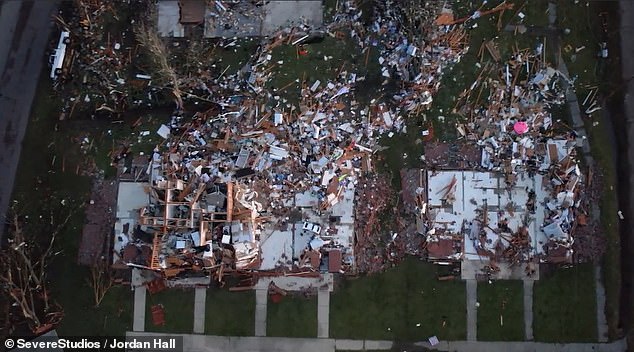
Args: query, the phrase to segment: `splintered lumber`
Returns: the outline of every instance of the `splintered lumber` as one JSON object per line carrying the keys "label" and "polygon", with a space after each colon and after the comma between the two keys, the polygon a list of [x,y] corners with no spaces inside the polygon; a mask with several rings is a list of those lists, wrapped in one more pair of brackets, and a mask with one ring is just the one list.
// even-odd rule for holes
{"label": "splintered lumber", "polygon": [[231,222],[232,221],[233,211],[233,196],[234,198],[233,191],[233,184],[232,182],[228,182],[227,187],[227,222]]}
{"label": "splintered lumber", "polygon": [[268,288],[270,294],[278,294],[284,296],[285,296],[288,294],[286,290],[282,289],[276,285],[273,281],[271,281]]}
{"label": "splintered lumber", "polygon": [[193,182],[189,182],[184,190],[180,192],[179,196],[177,197],[177,201],[180,202],[182,202],[188,194],[189,195],[192,191],[192,189],[194,184]]}
{"label": "splintered lumber", "polygon": [[168,268],[164,270],[165,276],[168,278],[174,277],[176,276],[185,270],[186,269],[178,268]]}
{"label": "splintered lumber", "polygon": [[151,269],[156,270],[161,268],[159,262],[158,253],[159,255],[161,245],[161,241],[162,235],[156,233],[153,240],[152,253],[151,262],[151,266],[150,264]]}
{"label": "splintered lumber", "polygon": [[235,287],[231,287],[230,286],[229,291],[233,292],[248,291],[252,290],[256,287],[254,286],[237,286]]}
{"label": "splintered lumber", "polygon": [[440,15],[436,18],[435,23],[435,24],[439,26],[446,25],[450,24],[454,22],[454,16],[452,11],[450,10],[446,10],[444,9]]}
{"label": "splintered lumber", "polygon": [[493,40],[492,40],[485,42],[484,46],[494,60],[494,61],[498,62],[502,59],[501,58],[499,50]]}
{"label": "splintered lumber", "polygon": [[491,14],[507,10],[513,9],[514,5],[513,3],[507,3],[506,1],[493,8],[489,10],[481,11],[480,10],[476,11],[478,17],[471,15],[458,19],[452,21],[448,21],[448,17],[446,16],[442,18],[437,19],[436,21],[437,25],[439,23],[443,25],[448,25],[459,24],[465,22],[470,19],[475,18],[483,17]]}
{"label": "splintered lumber", "polygon": [[445,198],[448,196],[452,193],[454,188],[457,183],[457,178],[454,176],[453,176],[451,181],[448,185],[444,187],[435,194],[443,194],[443,197],[441,198]]}
{"label": "splintered lumber", "polygon": [[206,184],[205,183],[201,183],[198,188],[192,199],[191,203],[190,201],[190,206],[193,206],[198,200],[206,188]]}

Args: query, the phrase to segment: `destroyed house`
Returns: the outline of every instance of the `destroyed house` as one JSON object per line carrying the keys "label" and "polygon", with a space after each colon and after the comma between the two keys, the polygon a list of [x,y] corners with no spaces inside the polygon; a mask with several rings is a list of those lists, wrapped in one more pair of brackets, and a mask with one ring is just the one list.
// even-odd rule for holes
{"label": "destroyed house", "polygon": [[175,177],[167,179],[162,171],[165,166],[179,158],[171,153],[164,157],[155,154],[150,168],[152,172],[150,183],[122,182],[119,189],[119,201],[117,221],[115,225],[114,264],[125,265],[163,272],[166,278],[174,278],[185,272],[189,275],[204,276],[209,273],[209,269],[230,256],[231,264],[238,269],[247,267],[257,260],[257,250],[253,243],[255,239],[255,224],[251,222],[250,211],[234,206],[234,183],[224,183],[198,182],[194,180],[187,182]]}
{"label": "destroyed house", "polygon": [[[311,193],[298,194],[288,206],[296,209],[307,221],[289,222],[283,219],[267,220],[270,216],[263,216],[263,206],[257,193],[240,182],[217,183],[203,176],[206,169],[205,162],[188,162],[192,172],[173,167],[183,160],[177,153],[155,154],[148,168],[150,182],[121,182],[119,189],[117,220],[115,227],[113,265],[119,268],[134,267],[159,273],[168,280],[199,278],[198,284],[209,283],[213,277],[221,281],[223,274],[234,272],[245,273],[258,271],[269,272],[274,275],[298,272],[341,271],[344,260],[348,269],[354,264],[351,249],[353,217],[352,212],[354,189],[348,189],[334,206],[337,221],[328,223],[332,217],[330,210],[318,215],[321,202]],[[329,269],[322,270],[322,259],[330,254]]]}
{"label": "destroyed house", "polygon": [[[420,205],[421,216],[425,221],[426,246],[430,260],[438,261],[455,260],[483,260],[508,261],[512,263],[523,262],[537,258],[543,262],[570,262],[572,258],[573,234],[576,216],[580,211],[577,207],[582,176],[574,160],[574,146],[571,141],[564,139],[550,139],[531,148],[535,150],[542,150],[542,154],[529,169],[524,169],[520,153],[515,153],[516,158],[507,161],[517,167],[496,171],[483,169],[467,170],[455,170],[449,169],[424,171],[421,186],[424,202]],[[488,152],[483,148],[482,162],[484,167],[489,159]],[[518,148],[513,142],[509,148]],[[531,156],[540,154],[530,151]]]}
{"label": "destroyed house", "polygon": [[[424,160],[426,167],[420,181],[421,196],[416,207],[419,220],[418,232],[424,234],[429,258],[435,260],[466,260],[516,263],[525,262],[547,262],[551,263],[572,262],[575,251],[575,234],[584,231],[588,197],[584,193],[585,178],[577,160],[577,149],[587,142],[564,124],[552,118],[552,107],[565,103],[565,89],[569,89],[571,82],[563,73],[549,66],[543,55],[543,48],[540,43],[535,49],[516,50],[506,62],[496,60],[495,69],[486,79],[478,79],[462,93],[455,109],[468,118],[457,124],[457,141],[451,145],[444,143],[431,143],[425,146]],[[476,102],[469,92],[481,90],[486,81],[488,95]],[[482,45],[495,57],[494,43],[490,42]]]}
{"label": "destroyed house", "polygon": [[[347,272],[381,267],[371,255],[378,223],[377,214],[388,205],[383,194],[389,194],[389,188],[373,178],[373,155],[380,149],[379,136],[393,137],[406,129],[407,114],[418,114],[428,109],[440,83],[440,71],[464,55],[468,41],[465,30],[444,28],[432,31],[435,39],[380,48],[381,75],[387,84],[390,78],[410,86],[391,97],[397,104],[378,99],[367,105],[355,99],[356,89],[366,78],[353,67],[347,67],[334,77],[302,83],[300,100],[296,106],[270,89],[271,68],[277,65],[272,55],[274,48],[285,43],[293,45],[310,40],[318,28],[323,36],[344,37],[340,29],[355,24],[361,15],[352,2],[341,3],[346,9],[333,28],[321,27],[322,1],[268,1],[259,7],[250,2],[206,1],[204,37],[269,36],[240,74],[228,76],[225,85],[204,77],[189,80],[182,88],[208,98],[222,108],[196,112],[194,116],[175,116],[156,132],[166,141],[152,158],[145,195],[149,203],[137,207],[138,227],[149,240],[135,245],[144,251],[137,259],[149,268],[177,278],[190,272],[207,273],[218,280],[229,270],[256,271],[261,275],[286,275],[290,273]],[[182,19],[196,16],[183,16],[184,7],[177,2],[158,1],[159,31],[162,36],[184,36]],[[406,36],[395,31],[381,31],[399,18],[390,1],[376,5],[381,15],[375,25],[379,40],[384,43],[402,43]],[[445,258],[452,251],[463,253],[461,243],[452,236],[450,242],[440,245],[438,258]],[[362,48],[369,48],[374,36],[353,36]],[[430,6],[425,12],[434,13],[438,6]],[[217,186],[221,188],[219,193],[209,189]],[[374,184],[383,191],[374,193]],[[234,38],[226,44],[238,45]]]}
{"label": "destroyed house", "polygon": [[320,210],[320,203],[316,196],[308,192],[298,193],[293,198],[294,207],[299,215],[309,221],[291,221],[283,227],[269,227],[264,230],[260,238],[261,242],[262,263],[260,269],[271,271],[301,271],[306,269],[324,272],[329,272],[333,268],[337,268],[336,272],[353,270],[354,264],[353,237],[354,218],[352,214],[353,210],[354,189],[349,189],[344,192],[339,202],[327,210]]}

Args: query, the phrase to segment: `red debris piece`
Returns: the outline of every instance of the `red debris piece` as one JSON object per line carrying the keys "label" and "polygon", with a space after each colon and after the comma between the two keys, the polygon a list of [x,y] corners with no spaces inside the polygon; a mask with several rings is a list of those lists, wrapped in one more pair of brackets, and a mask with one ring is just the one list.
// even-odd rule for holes
{"label": "red debris piece", "polygon": [[157,326],[163,326],[165,323],[165,317],[164,308],[162,304],[157,304],[159,305],[154,305],[151,307],[152,319],[154,325]]}

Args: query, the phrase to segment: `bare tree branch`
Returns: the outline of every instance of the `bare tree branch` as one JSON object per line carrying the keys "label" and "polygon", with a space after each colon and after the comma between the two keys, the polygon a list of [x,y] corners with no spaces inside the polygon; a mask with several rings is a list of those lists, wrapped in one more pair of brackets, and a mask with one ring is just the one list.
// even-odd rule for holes
{"label": "bare tree branch", "polygon": [[[0,291],[17,310],[22,319],[26,321],[34,332],[45,330],[61,319],[62,314],[59,306],[50,301],[47,285],[46,275],[48,266],[53,257],[52,253],[57,235],[66,227],[74,212],[70,210],[60,223],[56,224],[52,220],[49,228],[48,224],[39,232],[33,233],[25,231],[17,211],[13,208],[13,215],[10,221],[11,229],[8,234],[8,246],[0,251]],[[46,244],[41,246],[42,236],[47,234]],[[51,210],[51,220],[56,218]]]}
{"label": "bare tree branch", "polygon": [[105,260],[99,260],[91,269],[91,279],[87,282],[93,290],[94,297],[95,307],[98,307],[101,303],[109,289],[114,285],[114,280],[112,276],[112,272],[108,264]]}
{"label": "bare tree branch", "polygon": [[171,88],[177,104],[179,108],[183,106],[182,97],[178,76],[175,70],[169,62],[168,57],[168,52],[163,42],[156,31],[155,26],[143,23],[139,23],[134,28],[135,37],[140,44],[148,50],[150,58],[156,66],[156,71],[162,80],[172,86]]}

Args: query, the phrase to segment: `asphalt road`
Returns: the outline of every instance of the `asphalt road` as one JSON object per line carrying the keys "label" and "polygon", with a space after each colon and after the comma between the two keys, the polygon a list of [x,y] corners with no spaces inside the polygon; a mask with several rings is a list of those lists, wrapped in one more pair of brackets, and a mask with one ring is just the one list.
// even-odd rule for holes
{"label": "asphalt road", "polygon": [[[46,62],[44,54],[52,25],[51,16],[57,7],[57,0],[38,1],[6,0],[0,2],[0,224],[4,224],[7,210],[10,202],[20,155],[22,141],[24,137],[39,77],[42,67]],[[2,237],[4,226],[0,226],[0,240]],[[22,175],[26,177],[33,177],[28,175]]]}

